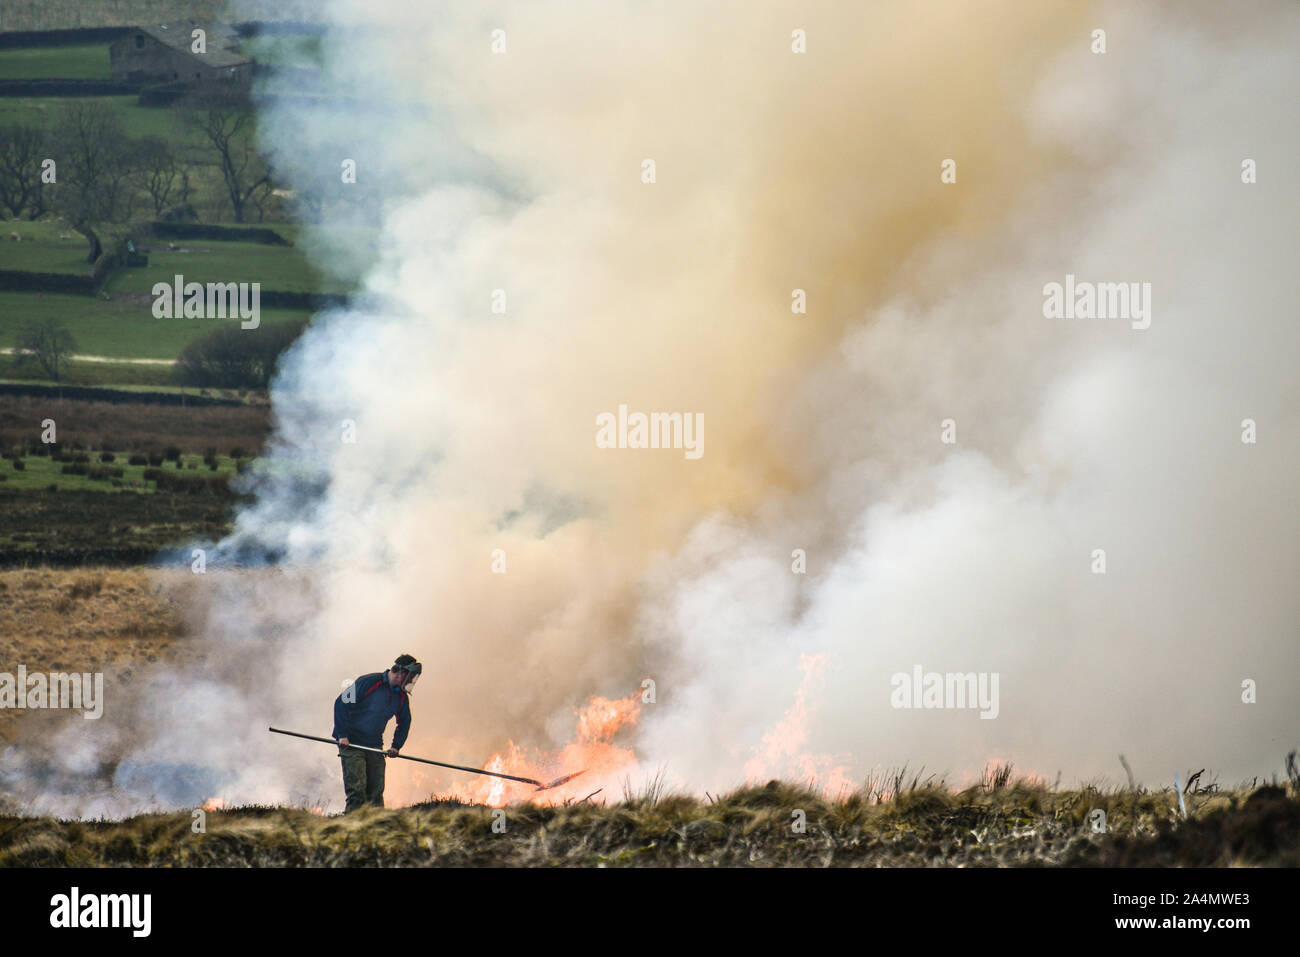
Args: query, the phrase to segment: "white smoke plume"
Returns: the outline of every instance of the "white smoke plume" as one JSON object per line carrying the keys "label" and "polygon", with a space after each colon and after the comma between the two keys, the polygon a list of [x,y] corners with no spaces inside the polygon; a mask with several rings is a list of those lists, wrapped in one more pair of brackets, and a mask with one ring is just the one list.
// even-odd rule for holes
{"label": "white smoke plume", "polygon": [[[511,745],[553,756],[575,737],[575,711],[593,695],[623,699],[651,677],[657,693],[618,738],[630,757],[612,770],[635,781],[663,767],[671,784],[702,792],[781,775],[834,787],[904,762],[968,779],[992,759],[1068,783],[1117,772],[1120,752],[1149,784],[1198,766],[1234,779],[1273,772],[1295,740],[1300,512],[1297,501],[1297,329],[1289,276],[1296,247],[1295,5],[1258,4],[1249,18],[1211,4],[958,3],[499,3],[438,7],[419,0],[330,0],[324,82],[352,107],[288,97],[262,111],[262,137],[312,185],[336,180],[343,159],[356,159],[361,203],[339,204],[306,243],[327,270],[366,276],[356,306],[317,317],[275,384],[276,457],[223,555],[275,551],[277,566],[210,576],[193,630],[208,652],[203,674],[161,673],[89,735],[73,721],[59,736],[78,761],[21,750],[7,786],[39,809],[82,814],[129,810],[150,783],[162,804],[206,787],[232,801],[341,803],[331,750],[266,734],[268,723],[326,736],[339,684],[409,651],[424,662],[407,752],[476,766]],[[891,707],[891,676],[923,670],[998,674],[998,714]],[[1078,281],[1151,283],[1151,322],[1044,318],[1045,284]],[[597,415],[631,410],[703,414],[703,451],[597,448]],[[409,767],[389,769],[390,804],[460,787],[463,778]],[[111,791],[75,783],[129,739]],[[197,777],[161,794],[157,768],[179,766]],[[366,216],[379,221],[377,249],[366,248]],[[794,289],[806,291],[807,314],[791,312]],[[1258,682],[1258,702],[1242,703],[1245,680]],[[1259,182],[1242,182],[1244,159],[1256,162]]]}

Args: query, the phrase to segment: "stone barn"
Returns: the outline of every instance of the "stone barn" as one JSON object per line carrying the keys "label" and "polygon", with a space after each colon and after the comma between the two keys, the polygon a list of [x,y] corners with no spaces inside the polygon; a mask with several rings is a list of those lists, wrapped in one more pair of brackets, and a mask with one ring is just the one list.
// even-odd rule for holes
{"label": "stone barn", "polygon": [[[253,61],[239,53],[238,36],[230,26],[206,21],[187,20],[161,25],[135,27],[110,45],[111,72],[114,80],[134,84],[181,83],[194,87],[249,88],[254,67]],[[205,53],[194,53],[195,30],[204,30]]]}

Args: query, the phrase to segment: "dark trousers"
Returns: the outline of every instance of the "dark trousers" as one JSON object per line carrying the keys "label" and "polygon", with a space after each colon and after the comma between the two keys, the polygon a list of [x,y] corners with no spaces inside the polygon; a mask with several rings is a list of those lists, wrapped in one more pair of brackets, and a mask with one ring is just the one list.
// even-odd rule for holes
{"label": "dark trousers", "polygon": [[385,780],[385,755],[378,753],[347,748],[340,748],[340,754],[346,799],[345,813],[354,811],[367,804],[383,808],[383,795]]}

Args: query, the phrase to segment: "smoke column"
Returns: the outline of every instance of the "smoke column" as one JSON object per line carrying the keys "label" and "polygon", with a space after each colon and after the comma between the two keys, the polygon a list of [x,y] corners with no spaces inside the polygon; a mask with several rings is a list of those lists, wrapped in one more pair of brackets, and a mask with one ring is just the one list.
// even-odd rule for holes
{"label": "smoke column", "polygon": [[[208,656],[202,674],[159,673],[134,705],[59,736],[79,757],[43,777],[36,807],[88,813],[130,807],[139,790],[73,794],[66,783],[130,735],[127,764],[144,753],[204,769],[229,801],[342,800],[332,751],[268,738],[267,723],[326,735],[339,684],[409,651],[424,662],[407,752],[476,765],[511,744],[553,754],[574,736],[575,712],[591,695],[622,699],[652,677],[657,695],[625,733],[634,783],[662,767],[675,787],[717,790],[768,777],[809,778],[826,787],[906,762],[967,780],[993,759],[1067,783],[1118,774],[1121,751],[1147,784],[1207,765],[1228,780],[1274,771],[1296,740],[1298,561],[1296,327],[1290,277],[1296,244],[1295,5],[1259,3],[1248,16],[1209,4],[948,3],[476,4],[474,11],[394,0],[331,0],[323,82],[356,108],[291,96],[263,108],[262,137],[306,187],[337,182],[342,161],[356,160],[359,202],[327,205],[324,224],[303,239],[318,263],[337,275],[365,274],[355,306],[322,314],[284,362],[273,391],[278,428],[259,493],[221,554],[266,546],[283,554],[277,567],[210,575],[192,625]],[[596,417],[623,404],[633,411],[703,414],[703,451],[597,448]],[[998,674],[998,712],[891,707],[891,676],[923,670]],[[1151,284],[1151,321],[1044,318],[1044,284],[1086,281]],[[389,771],[390,805],[454,787],[455,776],[403,768]],[[1257,162],[1258,183],[1242,183],[1243,159]],[[1258,702],[1241,702],[1245,679],[1258,682]],[[1257,442],[1241,442],[1244,418],[1257,422]],[[791,312],[793,290],[805,290],[807,313]],[[365,216],[383,224],[370,250]]]}

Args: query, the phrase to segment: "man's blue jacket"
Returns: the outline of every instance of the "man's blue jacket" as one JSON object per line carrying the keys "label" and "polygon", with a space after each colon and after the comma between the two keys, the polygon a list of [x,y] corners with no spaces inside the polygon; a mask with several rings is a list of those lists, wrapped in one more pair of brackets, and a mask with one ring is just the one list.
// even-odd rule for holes
{"label": "man's blue jacket", "polygon": [[408,735],[411,718],[407,693],[392,687],[388,679],[388,671],[361,676],[334,701],[334,728],[331,736],[337,739],[347,737],[352,744],[382,748],[382,736],[389,720],[396,716],[397,722],[391,747],[399,750],[404,744]]}

